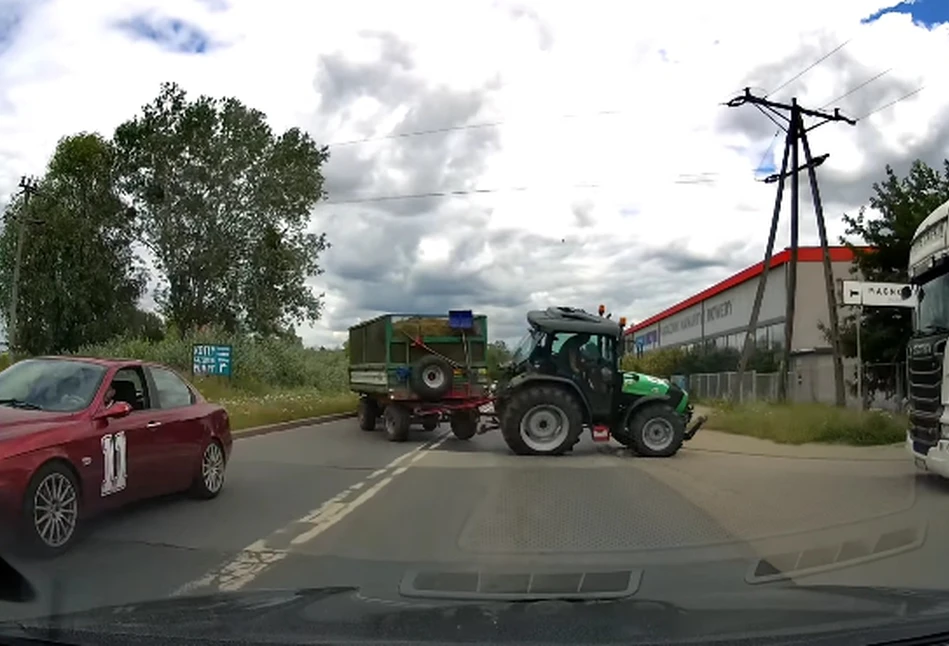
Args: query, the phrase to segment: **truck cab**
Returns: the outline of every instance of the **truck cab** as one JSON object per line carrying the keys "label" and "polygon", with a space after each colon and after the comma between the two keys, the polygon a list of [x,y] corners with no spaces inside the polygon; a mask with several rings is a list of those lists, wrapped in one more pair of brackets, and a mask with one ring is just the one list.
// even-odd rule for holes
{"label": "truck cab", "polygon": [[949,337],[949,225],[949,201],[934,210],[919,226],[912,240],[909,258],[909,277],[918,290],[918,302],[913,319],[913,334],[907,346],[910,427],[907,434],[906,447],[919,468],[949,479],[949,367],[946,362],[946,344]]}

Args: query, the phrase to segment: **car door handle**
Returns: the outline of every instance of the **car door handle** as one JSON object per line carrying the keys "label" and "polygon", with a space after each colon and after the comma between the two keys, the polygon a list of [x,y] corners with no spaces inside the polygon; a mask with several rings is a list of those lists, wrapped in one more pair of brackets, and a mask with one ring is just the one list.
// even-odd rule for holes
{"label": "car door handle", "polygon": [[161,423],[160,421],[151,421],[146,424],[146,428],[149,429],[153,429],[158,427],[162,424]]}

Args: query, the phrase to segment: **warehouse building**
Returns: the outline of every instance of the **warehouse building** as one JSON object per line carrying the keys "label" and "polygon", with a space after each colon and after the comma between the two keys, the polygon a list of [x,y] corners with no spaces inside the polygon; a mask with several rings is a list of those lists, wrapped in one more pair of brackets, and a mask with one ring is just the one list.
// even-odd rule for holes
{"label": "warehouse building", "polygon": [[[741,348],[752,310],[758,283],[765,263],[760,262],[630,327],[627,333],[627,351],[634,352],[676,347],[691,349],[704,346]],[[818,323],[826,324],[829,320],[824,284],[821,247],[799,247],[795,319],[791,344],[792,370],[811,375],[826,374],[827,384],[822,377],[808,386],[808,390],[833,392],[833,375],[831,349]],[[768,348],[781,348],[784,342],[786,297],[790,250],[786,249],[773,255],[756,333],[758,345]],[[844,279],[852,279],[853,253],[848,247],[830,247],[830,253],[836,286]],[[847,314],[846,308],[842,308],[841,317]]]}

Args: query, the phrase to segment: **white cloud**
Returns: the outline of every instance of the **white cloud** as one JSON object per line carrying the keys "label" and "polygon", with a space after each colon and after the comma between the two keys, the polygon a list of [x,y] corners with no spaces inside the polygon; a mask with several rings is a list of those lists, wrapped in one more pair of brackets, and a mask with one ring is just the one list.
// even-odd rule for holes
{"label": "white cloud", "polygon": [[[276,129],[298,124],[326,143],[469,123],[502,121],[500,126],[334,147],[327,171],[331,201],[376,195],[485,188],[518,189],[440,199],[320,205],[313,226],[326,230],[334,247],[325,256],[326,273],[312,282],[327,293],[325,320],[301,333],[312,344],[338,343],[347,325],[383,309],[444,309],[467,303],[494,317],[496,333],[517,337],[525,307],[565,304],[594,308],[600,301],[636,321],[756,260],[762,252],[775,188],[753,180],[753,171],[774,135],[774,126],[752,107],[728,109],[719,104],[742,86],[773,89],[849,38],[846,47],[774,96],[818,107],[887,68],[891,72],[840,102],[855,117],[925,84],[925,91],[852,127],[831,123],[811,133],[815,154],[832,153],[821,171],[830,234],[842,234],[840,214],[863,203],[887,162],[900,170],[918,155],[935,164],[949,154],[949,96],[942,67],[949,58],[949,24],[927,30],[901,14],[889,14],[867,25],[860,20],[890,4],[881,0],[807,1],[776,23],[771,9],[750,0],[680,3],[533,0],[307,3],[284,0],[67,1],[0,0],[0,13],[17,18],[0,22],[0,194],[9,195],[21,174],[40,173],[59,136],[81,130],[110,131],[154,96],[161,81],[174,80],[191,93],[233,95],[266,112]],[[133,37],[126,23],[149,19],[170,38],[166,46]],[[801,242],[816,242],[816,228],[805,210]],[[771,163],[780,164],[780,144],[774,147]]]}

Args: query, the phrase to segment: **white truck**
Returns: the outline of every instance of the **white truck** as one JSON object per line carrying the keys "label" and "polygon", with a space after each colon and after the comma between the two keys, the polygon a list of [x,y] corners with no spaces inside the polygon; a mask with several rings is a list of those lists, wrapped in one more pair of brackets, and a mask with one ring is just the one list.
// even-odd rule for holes
{"label": "white truck", "polygon": [[936,209],[921,223],[913,237],[909,257],[909,273],[911,282],[918,287],[917,298],[918,302],[913,319],[913,333],[907,347],[910,427],[907,434],[906,446],[919,468],[949,479],[949,373],[949,364],[946,360],[946,346],[949,335],[949,225],[949,201]]}

